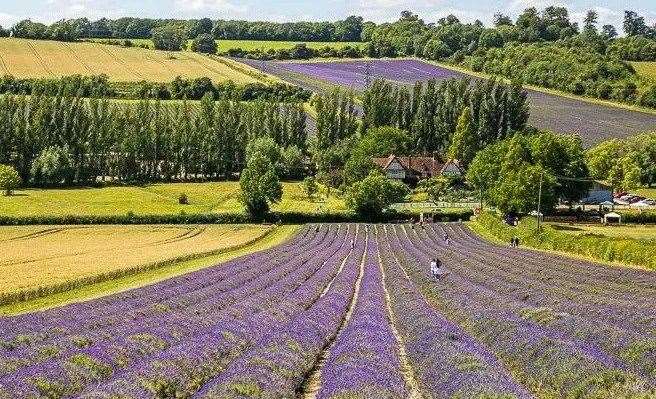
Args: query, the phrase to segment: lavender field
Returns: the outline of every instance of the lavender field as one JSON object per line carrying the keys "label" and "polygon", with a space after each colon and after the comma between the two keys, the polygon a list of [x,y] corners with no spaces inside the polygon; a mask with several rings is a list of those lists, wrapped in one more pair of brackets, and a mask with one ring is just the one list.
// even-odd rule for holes
{"label": "lavender field", "polygon": [[[425,81],[431,79],[472,78],[468,75],[418,60],[381,60],[367,61],[363,60],[327,62],[267,62],[242,59],[238,60],[244,62],[267,73],[277,76],[293,84],[315,91],[321,91],[335,85],[361,90],[365,89],[367,80],[383,79],[405,84],[413,84],[418,81]],[[538,128],[563,133],[575,133],[580,135],[585,145],[590,146],[607,139],[615,137],[625,137],[636,133],[656,130],[656,114],[635,111],[529,90],[528,94],[531,106],[529,123]]]}
{"label": "lavender field", "polygon": [[[242,257],[217,266],[116,295],[42,312],[0,319],[0,398],[434,398],[655,398],[656,370],[656,277],[653,273],[611,267],[485,243],[461,224],[435,224],[421,228],[408,225],[331,224],[306,226],[292,241],[269,250]],[[440,257],[449,274],[438,282],[429,277],[427,264],[433,257]]]}

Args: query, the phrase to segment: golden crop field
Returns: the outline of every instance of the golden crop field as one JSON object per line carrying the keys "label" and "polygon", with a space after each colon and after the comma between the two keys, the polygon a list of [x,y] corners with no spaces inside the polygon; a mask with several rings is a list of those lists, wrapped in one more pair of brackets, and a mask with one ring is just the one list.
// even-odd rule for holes
{"label": "golden crop field", "polygon": [[105,275],[119,274],[156,265],[210,254],[249,243],[262,237],[274,227],[257,225],[154,225],[150,226],[42,226],[0,227],[0,297],[44,287],[55,287],[64,284]]}
{"label": "golden crop field", "polygon": [[209,77],[215,82],[231,80],[238,84],[258,81],[254,76],[262,74],[254,69],[246,71],[243,65],[233,67],[231,61],[218,57],[213,57],[191,52],[169,52],[136,48],[127,48],[89,42],[77,43],[9,38],[0,38],[0,74],[9,74],[19,78],[52,78],[76,74],[85,75],[93,75],[106,74],[112,81],[127,82],[142,81],[169,82],[178,76],[189,78]]}

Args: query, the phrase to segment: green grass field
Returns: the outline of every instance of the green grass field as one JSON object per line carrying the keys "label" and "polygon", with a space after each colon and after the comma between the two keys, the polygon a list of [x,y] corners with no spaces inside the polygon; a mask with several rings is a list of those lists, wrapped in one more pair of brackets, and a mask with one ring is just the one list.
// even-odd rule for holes
{"label": "green grass field", "polygon": [[219,82],[231,80],[239,84],[259,81],[254,77],[262,73],[244,65],[234,65],[233,61],[217,57],[211,57],[191,52],[169,52],[136,48],[126,48],[89,42],[75,43],[8,38],[0,38],[0,74],[8,74],[18,78],[53,78],[75,74],[86,75],[106,74],[112,81],[125,82],[144,81],[161,82],[170,82],[178,76],[190,78],[209,77],[215,82]]}
{"label": "green grass field", "polygon": [[656,240],[656,226],[634,225],[608,226],[596,225],[574,224],[551,223],[550,225],[556,230],[570,234],[575,235],[591,234],[617,238],[628,238],[640,240]]}
{"label": "green grass field", "polygon": [[[11,216],[49,216],[74,215],[81,216],[98,215],[102,216],[125,215],[130,212],[136,215],[157,215],[178,214],[183,211],[188,214],[234,212],[243,212],[244,209],[239,199],[240,190],[238,182],[213,182],[211,183],[183,183],[157,184],[142,186],[66,189],[32,189],[20,190],[10,197],[0,196],[0,215]],[[273,205],[273,211],[292,211],[312,213],[319,213],[323,211],[342,211],[346,208],[343,200],[332,195],[328,199],[324,196],[312,201],[306,197],[300,183],[284,183],[283,188],[284,194],[281,202]],[[190,205],[179,205],[178,200],[181,193],[186,193]]]}
{"label": "green grass field", "polygon": [[634,67],[638,75],[651,80],[656,80],[656,62],[633,62],[629,63]]}
{"label": "green grass field", "polygon": [[[305,42],[283,41],[246,40],[217,40],[218,48],[218,52],[224,52],[230,49],[239,48],[246,51],[259,50],[266,51],[271,49],[275,50],[284,49],[290,49],[300,43],[306,43],[309,48],[318,49],[326,46],[336,48],[341,48],[347,45],[353,47],[360,47],[365,45],[361,42]],[[151,39],[130,39],[135,46],[144,46],[153,47]],[[90,39],[90,41],[101,43],[106,42],[113,39]],[[190,48],[191,39],[186,48]]]}

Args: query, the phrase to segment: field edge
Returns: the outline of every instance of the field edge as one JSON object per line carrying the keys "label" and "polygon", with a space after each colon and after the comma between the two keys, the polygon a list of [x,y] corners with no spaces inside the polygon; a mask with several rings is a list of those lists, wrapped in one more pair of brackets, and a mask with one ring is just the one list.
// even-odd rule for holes
{"label": "field edge", "polygon": [[168,279],[210,267],[215,266],[241,256],[258,252],[280,245],[292,239],[298,232],[302,225],[289,225],[273,226],[261,235],[242,244],[204,253],[179,257],[143,266],[139,266],[125,270],[123,274],[80,285],[72,289],[65,288],[26,299],[0,305],[0,317],[17,315],[44,310],[79,302],[83,302],[153,284]]}

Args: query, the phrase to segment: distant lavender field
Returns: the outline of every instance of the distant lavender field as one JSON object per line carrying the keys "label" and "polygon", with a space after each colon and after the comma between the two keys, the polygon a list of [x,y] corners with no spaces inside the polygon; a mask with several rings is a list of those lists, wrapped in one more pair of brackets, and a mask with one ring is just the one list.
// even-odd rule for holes
{"label": "distant lavender field", "polygon": [[359,90],[366,88],[367,73],[370,80],[382,79],[412,84],[418,81],[423,81],[431,79],[439,79],[460,78],[466,76],[460,73],[416,60],[388,60],[364,61],[360,61],[303,63],[285,63],[280,65],[291,71],[308,75]]}
{"label": "distant lavender field", "polygon": [[[294,84],[316,92],[321,92],[331,87],[341,86],[360,91],[366,86],[367,74],[371,80],[382,79],[408,84],[431,79],[444,80],[442,79],[472,77],[466,74],[417,60],[366,60],[323,62],[268,62],[240,59],[240,61]],[[642,132],[656,130],[656,115],[647,113],[598,104],[580,100],[528,90],[528,96],[531,103],[531,115],[528,123],[538,128],[563,133],[576,133],[581,137],[585,146],[591,146],[601,141],[616,137],[620,138]]]}

